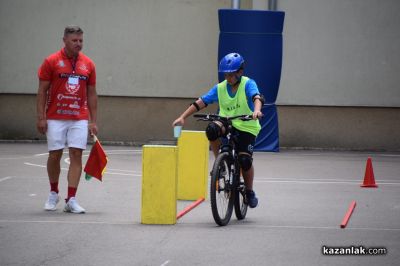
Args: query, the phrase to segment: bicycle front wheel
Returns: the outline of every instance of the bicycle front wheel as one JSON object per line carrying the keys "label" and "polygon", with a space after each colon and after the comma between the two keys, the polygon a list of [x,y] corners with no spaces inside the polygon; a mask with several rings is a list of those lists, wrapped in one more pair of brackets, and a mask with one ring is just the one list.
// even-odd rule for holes
{"label": "bicycle front wheel", "polygon": [[244,219],[246,217],[248,204],[247,205],[245,193],[246,191],[243,177],[240,175],[240,171],[239,169],[238,176],[238,185],[236,189],[235,202],[234,201],[235,212],[237,219],[240,220]]}
{"label": "bicycle front wheel", "polygon": [[229,153],[225,152],[218,155],[214,163],[213,168],[211,173],[210,194],[211,207],[214,220],[218,225],[223,226],[227,225],[229,223],[232,213],[233,209],[234,197],[235,196],[233,175],[230,169],[230,164],[231,158]]}

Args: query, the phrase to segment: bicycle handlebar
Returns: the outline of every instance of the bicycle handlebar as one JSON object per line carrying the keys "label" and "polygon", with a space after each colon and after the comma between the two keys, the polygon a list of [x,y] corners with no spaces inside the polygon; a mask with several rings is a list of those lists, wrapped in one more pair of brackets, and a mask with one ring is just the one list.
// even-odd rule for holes
{"label": "bicycle handlebar", "polygon": [[194,114],[193,116],[197,118],[201,118],[197,120],[208,121],[216,121],[214,120],[230,121],[235,119],[239,119],[243,121],[248,121],[253,120],[252,116],[250,115],[240,115],[229,117],[223,117],[217,114]]}

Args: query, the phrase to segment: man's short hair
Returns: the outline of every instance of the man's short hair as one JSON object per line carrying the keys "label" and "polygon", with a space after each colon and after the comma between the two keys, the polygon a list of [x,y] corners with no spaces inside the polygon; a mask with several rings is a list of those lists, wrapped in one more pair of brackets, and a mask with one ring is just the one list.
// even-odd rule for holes
{"label": "man's short hair", "polygon": [[75,25],[68,25],[70,26],[66,26],[64,32],[64,37],[68,35],[69,34],[83,34],[83,31],[79,26]]}

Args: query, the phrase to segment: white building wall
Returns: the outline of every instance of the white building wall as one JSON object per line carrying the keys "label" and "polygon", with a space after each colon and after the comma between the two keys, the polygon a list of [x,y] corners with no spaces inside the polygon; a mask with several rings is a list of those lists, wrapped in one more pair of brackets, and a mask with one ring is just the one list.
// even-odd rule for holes
{"label": "white building wall", "polygon": [[278,9],[286,12],[284,31],[284,54],[281,84],[277,103],[288,105],[356,106],[400,107],[400,55],[399,51],[400,43],[400,1],[396,0],[300,0],[278,0]]}

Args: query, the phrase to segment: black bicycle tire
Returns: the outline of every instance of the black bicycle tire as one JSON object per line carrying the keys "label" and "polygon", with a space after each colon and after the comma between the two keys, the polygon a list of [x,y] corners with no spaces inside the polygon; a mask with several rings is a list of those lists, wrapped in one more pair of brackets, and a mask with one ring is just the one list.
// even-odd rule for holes
{"label": "black bicycle tire", "polygon": [[230,195],[225,214],[225,217],[221,217],[218,211],[217,194],[217,185],[219,173],[219,166],[223,161],[227,161],[229,166],[230,155],[226,152],[219,154],[215,160],[211,174],[210,191],[210,201],[212,212],[213,217],[215,222],[220,226],[224,226],[228,224],[231,218],[233,210],[234,200],[234,193],[231,193]]}
{"label": "black bicycle tire", "polygon": [[247,213],[248,205],[243,201],[245,200],[244,197],[239,190],[239,184],[242,180],[244,178],[240,176],[240,170],[241,169],[237,168],[239,172],[238,178],[235,178],[236,182],[237,182],[235,186],[236,188],[235,196],[234,205],[235,214],[238,220],[242,220],[245,219]]}

